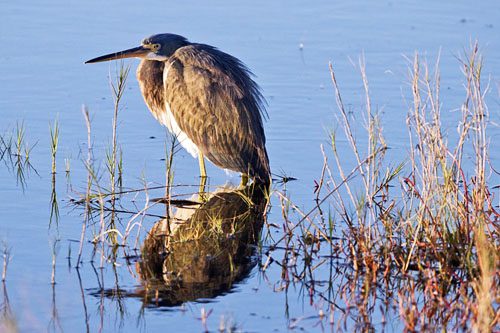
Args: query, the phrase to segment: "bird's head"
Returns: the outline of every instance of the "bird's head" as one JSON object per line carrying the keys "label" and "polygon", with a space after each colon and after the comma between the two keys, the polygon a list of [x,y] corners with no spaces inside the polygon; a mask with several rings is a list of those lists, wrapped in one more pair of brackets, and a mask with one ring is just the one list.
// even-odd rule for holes
{"label": "bird's head", "polygon": [[190,43],[182,36],[174,34],[157,34],[146,38],[142,42],[140,46],[118,52],[105,55],[87,61],[84,63],[94,63],[133,57],[152,60],[163,61],[167,60],[178,48],[188,45]]}

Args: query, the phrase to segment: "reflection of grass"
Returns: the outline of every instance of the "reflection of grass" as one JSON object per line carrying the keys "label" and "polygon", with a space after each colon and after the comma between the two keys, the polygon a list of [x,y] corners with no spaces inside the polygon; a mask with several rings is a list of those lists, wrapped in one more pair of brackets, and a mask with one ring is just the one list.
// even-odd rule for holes
{"label": "reflection of grass", "polygon": [[56,181],[55,173],[53,173],[52,176],[51,197],[50,201],[51,207],[49,222],[49,228],[51,225],[53,220],[55,220],[57,226],[57,223],[58,225],[60,215],[59,214],[59,207],[57,198]]}
{"label": "reflection of grass", "polygon": [[[226,199],[227,192],[220,191],[211,195],[221,197],[212,199],[212,201],[217,200],[218,205],[211,207],[211,197],[207,197],[207,203],[196,210],[191,218],[177,227],[173,236],[173,242],[189,242],[199,240],[203,238],[211,238],[216,239],[228,235],[238,235],[242,233],[248,234],[248,221],[254,221],[255,217],[251,208],[255,206],[247,193],[236,191],[228,191],[232,196]],[[230,214],[227,213],[227,206],[236,208]],[[220,205],[219,201],[226,202]],[[194,208],[188,208],[190,211]]]}
{"label": "reflection of grass", "polygon": [[7,286],[4,280],[2,283],[2,295],[0,307],[0,332],[10,333],[14,333],[19,332],[17,321],[12,311],[10,304],[9,298],[7,292]]}
{"label": "reflection of grass", "polygon": [[[364,62],[359,62],[366,99],[365,103],[366,137],[360,138],[355,135],[354,122],[344,104],[333,68],[331,73],[344,134],[333,133],[331,137],[334,166],[330,165],[326,152],[324,167],[316,188],[317,206],[308,213],[303,213],[282,195],[285,236],[277,242],[285,241],[283,273],[286,283],[302,281],[308,290],[330,304],[330,311],[340,318],[336,328],[341,330],[343,323],[355,323],[359,330],[373,330],[380,317],[399,316],[406,331],[460,330],[491,331],[498,323],[499,213],[492,204],[492,196],[487,181],[489,158],[487,129],[488,115],[481,79],[482,62],[475,45],[473,49],[461,64],[465,79],[465,98],[462,104],[457,143],[452,146],[441,126],[440,76],[437,65],[433,73],[415,57],[410,68],[412,99],[407,119],[410,140],[409,157],[391,167],[386,163],[387,146],[378,114],[372,110]],[[349,157],[337,151],[340,136],[344,137],[350,146],[356,167],[347,173],[346,165]],[[330,283],[326,286],[313,282],[323,280],[325,271],[319,268],[330,263]],[[300,221],[294,223],[289,215],[290,208],[302,215]],[[299,262],[302,257],[304,265],[288,265],[287,262]],[[327,256],[320,248],[329,247]],[[470,153],[472,159],[463,158]]]}
{"label": "reflection of grass", "polygon": [[10,133],[0,134],[0,162],[3,161],[8,170],[15,173],[17,181],[24,191],[26,184],[26,179],[31,171],[33,171],[38,174],[30,162],[30,154],[35,145],[29,145],[26,140],[26,132],[23,121],[22,123],[17,123],[14,133]]}
{"label": "reflection of grass", "polygon": [[11,248],[6,244],[8,243],[3,242],[3,247],[2,254],[3,258],[2,273],[2,282],[4,282],[6,281],[8,265],[9,265],[11,258]]}
{"label": "reflection of grass", "polygon": [[59,139],[59,129],[58,122],[59,121],[55,120],[52,126],[49,126],[51,141],[51,147],[52,169],[52,173],[55,174],[56,172],[56,157]]}

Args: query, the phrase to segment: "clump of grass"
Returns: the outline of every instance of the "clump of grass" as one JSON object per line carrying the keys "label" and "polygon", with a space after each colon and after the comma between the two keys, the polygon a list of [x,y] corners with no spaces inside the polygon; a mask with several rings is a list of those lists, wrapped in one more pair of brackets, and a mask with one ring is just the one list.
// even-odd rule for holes
{"label": "clump of grass", "polygon": [[17,184],[18,182],[21,186],[24,191],[26,184],[26,178],[31,170],[38,174],[35,168],[30,164],[30,154],[35,145],[36,144],[30,146],[27,142],[26,137],[26,132],[24,122],[18,122],[14,132],[2,135],[0,135],[0,161],[4,161],[7,167],[11,170],[16,173]]}
{"label": "clump of grass", "polygon": [[15,129],[14,133],[6,133],[0,136],[0,161],[7,159],[12,162],[13,157],[17,158],[21,162],[24,164],[29,164],[29,160],[30,154],[35,145],[30,146],[27,142],[26,137],[26,130],[23,122],[18,122]]}
{"label": "clump of grass", "polygon": [[[115,206],[117,193],[120,193],[123,185],[123,155],[122,151],[118,146],[118,136],[117,132],[119,111],[121,107],[121,101],[125,90],[126,82],[129,73],[130,67],[121,63],[116,75],[116,81],[110,81],[110,85],[112,90],[114,101],[113,113],[111,146],[106,152],[106,158],[105,163],[109,176],[110,186],[108,191],[99,182],[100,178],[99,171],[94,164],[92,151],[91,128],[91,121],[89,112],[87,108],[83,107],[82,112],[84,116],[87,132],[87,157],[84,163],[87,170],[87,185],[83,201],[85,204],[85,209],[80,240],[77,263],[78,268],[80,264],[83,250],[83,246],[89,220],[93,217],[93,212],[98,212],[100,229],[94,233],[92,242],[97,250],[97,244],[101,244],[101,266],[102,268],[106,257],[105,250],[105,238],[109,239],[115,250],[118,245],[118,236],[122,236],[119,230],[116,229],[116,218],[117,210]],[[108,210],[105,205],[105,200],[108,196],[111,206]],[[118,186],[120,191],[116,191]]]}
{"label": "clump of grass", "polygon": [[[346,220],[349,226],[347,241],[353,266],[365,277],[378,278],[381,269],[388,270],[393,274],[404,276],[410,272],[418,277],[413,285],[409,278],[399,291],[401,316],[405,319],[406,329],[419,330],[431,327],[449,327],[458,328],[470,314],[463,310],[482,299],[484,307],[486,296],[471,292],[472,283],[478,276],[479,280],[492,282],[491,269],[481,270],[477,263],[482,247],[498,251],[498,236],[494,232],[498,219],[498,213],[492,208],[490,192],[486,180],[488,157],[488,145],[486,131],[488,116],[481,84],[482,61],[476,44],[462,64],[466,82],[466,97],[461,109],[462,114],[456,146],[452,146],[441,127],[440,77],[438,62],[433,72],[415,56],[413,60],[410,75],[413,101],[407,119],[410,137],[409,165],[406,169],[401,165],[383,170],[384,154],[378,154],[361,168],[359,174],[363,182],[364,193],[356,198],[347,184],[353,206],[357,207],[356,218]],[[367,115],[368,121],[369,153],[385,146],[378,118],[368,111]],[[473,176],[467,179],[464,158],[465,151],[473,155]],[[358,144],[349,136],[351,123],[345,118],[343,124],[356,157]],[[466,298],[456,297],[451,291],[458,286],[466,289],[468,294]],[[421,294],[435,300],[424,307],[416,301]],[[343,216],[350,215],[337,195],[335,204]],[[403,194],[399,197],[388,186],[397,186],[398,179]],[[447,316],[440,317],[442,313],[449,310],[444,303],[455,309]],[[489,316],[489,324],[493,323],[495,317]],[[360,68],[365,83],[364,67]],[[490,276],[480,277],[488,271]],[[483,310],[482,315],[492,312]],[[481,328],[486,327],[482,319]],[[370,104],[367,98],[367,111]],[[473,322],[478,318],[471,316]],[[408,175],[400,176],[404,171]]]}
{"label": "clump of grass", "polygon": [[[358,64],[365,93],[364,114],[366,132],[364,136],[356,135],[353,113],[346,108],[332,65],[330,69],[342,130],[331,134],[331,154],[324,153],[324,165],[316,189],[316,205],[310,212],[304,213],[283,195],[284,236],[270,247],[274,250],[284,241],[283,277],[286,283],[302,281],[310,295],[318,295],[340,312],[338,330],[352,320],[358,330],[373,330],[381,312],[384,318],[398,315],[405,331],[460,330],[492,331],[498,323],[499,268],[498,257],[499,250],[498,223],[500,215],[494,206],[488,180],[489,151],[487,130],[489,116],[485,101],[486,89],[481,80],[482,61],[477,44],[460,61],[465,80],[465,93],[455,142],[442,130],[439,61],[433,71],[415,55],[409,70],[411,97],[407,119],[409,138],[409,157],[387,163],[388,148],[379,114],[372,107],[368,82],[363,58]],[[346,166],[350,158],[338,152],[339,136],[350,146],[355,167],[349,171]],[[330,263],[331,282],[326,289],[315,281],[324,279],[320,267]],[[329,255],[342,263],[325,259],[322,249],[328,243]],[[289,209],[301,216],[299,222],[293,222]],[[286,264],[304,260],[304,266]],[[331,155],[335,163],[328,162]]]}
{"label": "clump of grass", "polygon": [[8,170],[16,174],[16,180],[18,185],[20,184],[24,192],[26,184],[26,178],[31,170],[36,171],[30,163],[29,158],[32,147],[28,146],[25,141],[25,131],[23,123],[17,123],[15,134],[11,133],[0,134],[0,162],[4,162],[4,163]]}

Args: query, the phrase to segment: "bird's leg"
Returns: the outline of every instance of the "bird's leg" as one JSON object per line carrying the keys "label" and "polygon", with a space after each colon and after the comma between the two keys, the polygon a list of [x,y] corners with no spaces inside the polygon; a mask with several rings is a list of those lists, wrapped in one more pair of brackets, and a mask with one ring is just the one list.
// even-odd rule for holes
{"label": "bird's leg", "polygon": [[241,175],[241,180],[240,187],[246,187],[249,180],[249,176],[247,174],[243,173]]}
{"label": "bird's leg", "polygon": [[199,152],[199,157],[198,155],[200,171],[200,177],[202,178],[207,178],[205,165],[203,153]]}
{"label": "bird's leg", "polygon": [[200,180],[199,193],[199,197],[200,201],[204,201],[206,200],[205,195],[205,191],[207,177],[203,153],[199,152],[199,156],[198,157],[199,161],[200,173]]}

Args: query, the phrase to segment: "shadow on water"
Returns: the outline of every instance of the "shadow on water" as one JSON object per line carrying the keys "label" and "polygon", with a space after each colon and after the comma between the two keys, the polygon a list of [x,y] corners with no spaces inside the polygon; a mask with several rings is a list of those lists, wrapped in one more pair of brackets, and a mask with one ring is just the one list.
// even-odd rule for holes
{"label": "shadow on water", "polygon": [[[229,292],[240,282],[246,278],[257,264],[256,249],[263,223],[267,201],[261,190],[249,186],[243,189],[225,189],[206,194],[207,200],[203,203],[192,206],[178,207],[172,217],[158,220],[148,233],[141,247],[141,258],[136,264],[136,270],[141,282],[140,286],[132,291],[121,291],[119,296],[126,297],[140,298],[146,307],[171,307],[178,306],[186,302],[199,300],[204,302]],[[104,295],[116,296],[115,291],[111,290]]]}

